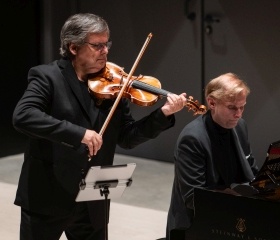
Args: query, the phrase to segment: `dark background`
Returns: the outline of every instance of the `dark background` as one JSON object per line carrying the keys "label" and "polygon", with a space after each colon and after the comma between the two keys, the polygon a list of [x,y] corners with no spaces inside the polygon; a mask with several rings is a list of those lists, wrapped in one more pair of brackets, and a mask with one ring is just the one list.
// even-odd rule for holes
{"label": "dark background", "polygon": [[2,15],[0,13],[1,35],[1,69],[2,80],[1,78],[0,99],[1,97],[0,106],[1,111],[0,126],[0,157],[20,153],[24,150],[25,142],[26,138],[14,130],[12,126],[12,113],[17,102],[22,95],[27,83],[27,70],[34,65],[37,65],[40,61],[39,51],[40,43],[40,16],[39,5],[34,1],[13,1],[5,0],[1,2]]}
{"label": "dark background", "polygon": [[[51,62],[59,57],[59,32],[66,18],[72,14],[79,12],[90,12],[103,16],[109,23],[113,45],[109,55],[109,60],[124,68],[126,72],[130,71],[139,52],[149,33],[154,34],[146,50],[137,67],[134,75],[142,74],[158,78],[162,84],[162,88],[175,93],[185,92],[201,103],[203,102],[203,86],[211,79],[226,72],[233,72],[239,75],[247,82],[251,89],[251,93],[248,99],[244,115],[249,127],[249,135],[254,153],[261,166],[269,143],[280,139],[279,129],[280,109],[279,97],[280,93],[279,75],[280,29],[280,0],[187,0],[152,0],[104,0],[100,1],[90,0],[47,0],[37,1],[3,0],[2,4],[1,25],[1,65],[2,79],[0,108],[1,116],[0,157],[23,152],[25,145],[26,138],[14,130],[11,123],[13,109],[26,88],[28,68],[38,64]],[[173,149],[179,133],[186,124],[196,117],[186,110],[176,114],[176,126],[160,135],[159,137],[132,150],[117,149],[118,153],[169,162],[173,162]],[[165,102],[163,98],[151,107],[140,107],[132,104],[133,113],[136,119],[142,117]]]}

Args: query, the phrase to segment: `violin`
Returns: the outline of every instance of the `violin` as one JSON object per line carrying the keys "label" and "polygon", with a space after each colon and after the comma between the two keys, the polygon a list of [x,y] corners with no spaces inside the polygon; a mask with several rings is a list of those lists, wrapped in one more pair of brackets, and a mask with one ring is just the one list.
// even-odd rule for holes
{"label": "violin", "polygon": [[[125,83],[126,85],[122,97],[127,98],[132,102],[140,106],[150,106],[156,103],[159,99],[163,97],[167,97],[168,91],[161,89],[161,84],[159,80],[153,77],[140,75],[138,76],[132,76],[127,84],[127,79],[128,75],[123,68],[111,62],[107,62],[105,68],[100,73],[93,77],[88,79],[88,87],[91,94],[98,99],[115,99],[118,95],[120,91],[123,87]],[[189,96],[185,106],[190,110],[194,112],[194,115],[200,114],[204,114],[206,112],[206,108],[204,105],[200,105],[197,100],[193,100],[193,96]]]}
{"label": "violin", "polygon": [[[135,69],[140,60],[152,36],[151,32],[147,37],[147,38],[138,55],[129,73],[130,74],[126,74],[122,68],[113,63],[107,62],[105,67],[102,71],[91,78],[89,76],[88,84],[89,92],[91,93],[100,100],[107,99],[115,98],[114,103],[99,133],[102,136],[112,117],[116,109],[119,102],[122,97],[127,97],[133,102],[143,106],[148,106],[156,102],[159,97],[166,96],[169,92],[161,89],[161,85],[159,81],[152,77],[145,76],[141,76],[136,77],[132,76]],[[198,100],[194,101],[191,95],[187,101],[186,105],[188,109],[194,111],[194,115],[198,114],[202,114],[206,112],[206,107],[202,105],[199,106]]]}

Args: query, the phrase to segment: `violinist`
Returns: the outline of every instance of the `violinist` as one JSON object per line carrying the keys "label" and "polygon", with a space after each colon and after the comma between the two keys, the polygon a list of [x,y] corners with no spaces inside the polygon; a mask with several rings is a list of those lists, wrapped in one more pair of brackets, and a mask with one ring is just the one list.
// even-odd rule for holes
{"label": "violinist", "polygon": [[82,170],[86,173],[91,166],[112,165],[116,146],[117,144],[121,147],[129,149],[156,137],[162,132],[172,127],[175,123],[174,114],[182,109],[186,102],[186,94],[168,94],[167,99],[164,105],[140,120],[134,120],[131,114],[129,98],[122,98],[117,107],[104,133],[99,133],[115,99],[107,99],[101,101],[90,94],[88,87],[88,77],[103,71],[106,66],[108,52],[112,44],[108,25],[104,19],[91,13],[71,15],[62,27],[60,36],[61,42],[60,53],[62,58],[51,63],[32,67],[28,74],[28,86],[13,112],[13,124],[16,129],[29,137],[28,145],[24,155],[24,161],[14,203],[21,207],[20,240],[59,240],[64,231],[68,239],[104,240],[106,230],[104,201],[74,202],[78,193]]}

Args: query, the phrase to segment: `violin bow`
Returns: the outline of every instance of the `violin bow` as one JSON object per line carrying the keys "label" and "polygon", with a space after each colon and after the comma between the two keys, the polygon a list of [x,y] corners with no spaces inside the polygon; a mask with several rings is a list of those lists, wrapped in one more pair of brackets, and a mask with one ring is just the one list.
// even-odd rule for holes
{"label": "violin bow", "polygon": [[143,45],[141,50],[138,55],[128,75],[127,80],[123,85],[108,115],[99,133],[102,136],[104,134],[105,130],[109,123],[109,122],[111,119],[120,100],[121,100],[122,96],[130,81],[130,79],[132,76],[146,48],[152,37],[152,33],[151,33],[147,36],[146,40]]}

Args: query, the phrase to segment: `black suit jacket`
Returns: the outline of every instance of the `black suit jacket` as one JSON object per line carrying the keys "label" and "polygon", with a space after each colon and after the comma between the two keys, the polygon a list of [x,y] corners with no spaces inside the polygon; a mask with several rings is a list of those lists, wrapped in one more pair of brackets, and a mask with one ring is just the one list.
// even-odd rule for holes
{"label": "black suit jacket", "polygon": [[[193,188],[205,188],[219,186],[219,179],[221,176],[216,166],[212,155],[211,144],[205,122],[207,114],[198,117],[186,126],[185,127],[180,134],[175,147],[174,155],[175,173],[170,206],[168,214],[167,227],[167,239],[169,239],[170,232],[174,229],[186,229],[190,227],[192,223],[193,214]],[[253,157],[248,139],[248,133],[246,124],[244,120],[240,119],[237,126],[232,130],[234,140],[237,151],[238,159],[242,168],[244,177],[243,182],[248,182],[253,179],[258,170],[254,157]]]}
{"label": "black suit jacket", "polygon": [[[81,172],[82,168],[86,174],[90,166],[112,165],[116,146],[118,144],[124,148],[132,148],[143,142],[156,137],[163,131],[173,126],[175,121],[174,116],[166,118],[160,109],[153,112],[139,121],[135,121],[131,116],[128,99],[121,99],[103,135],[103,146],[89,163],[85,146],[81,141],[87,128],[99,132],[110,111],[110,107],[96,107],[93,99],[91,99],[89,109],[86,104],[79,81],[70,61],[66,59],[61,59],[50,64],[37,66],[30,69],[28,76],[28,87],[14,110],[13,123],[16,129],[29,136],[28,146],[25,155],[15,200],[15,204],[34,212],[51,215],[64,215],[70,213],[75,204],[75,199],[79,190],[79,184],[82,177]],[[94,225],[104,225],[104,201],[92,201],[88,203]]]}

